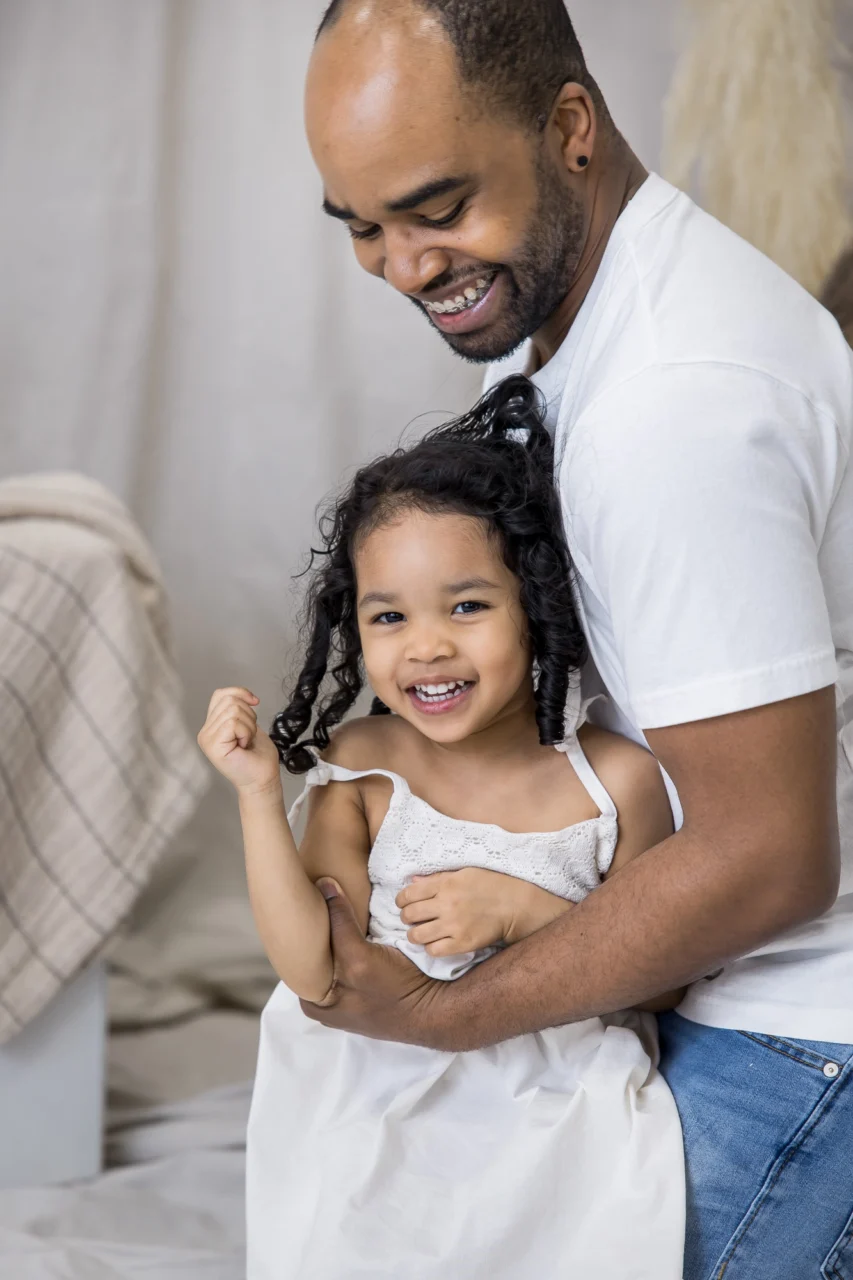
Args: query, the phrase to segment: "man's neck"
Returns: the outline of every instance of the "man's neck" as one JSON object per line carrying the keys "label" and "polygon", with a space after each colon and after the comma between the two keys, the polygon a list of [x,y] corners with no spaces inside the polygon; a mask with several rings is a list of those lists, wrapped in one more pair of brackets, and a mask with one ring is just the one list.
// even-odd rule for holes
{"label": "man's neck", "polygon": [[600,170],[589,174],[590,186],[587,195],[590,210],[585,245],[569,291],[558,307],[532,338],[536,368],[541,368],[551,360],[565,340],[595,279],[614,228],[623,211],[648,177],[648,173],[621,138],[600,162]]}

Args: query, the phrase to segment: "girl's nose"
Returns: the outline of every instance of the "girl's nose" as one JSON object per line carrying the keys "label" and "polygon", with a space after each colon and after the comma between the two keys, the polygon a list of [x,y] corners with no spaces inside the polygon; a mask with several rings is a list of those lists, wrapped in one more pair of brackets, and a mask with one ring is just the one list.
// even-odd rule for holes
{"label": "girl's nose", "polygon": [[408,660],[422,664],[432,664],[439,660],[452,658],[455,654],[455,647],[450,636],[441,628],[422,627],[409,633],[405,656]]}

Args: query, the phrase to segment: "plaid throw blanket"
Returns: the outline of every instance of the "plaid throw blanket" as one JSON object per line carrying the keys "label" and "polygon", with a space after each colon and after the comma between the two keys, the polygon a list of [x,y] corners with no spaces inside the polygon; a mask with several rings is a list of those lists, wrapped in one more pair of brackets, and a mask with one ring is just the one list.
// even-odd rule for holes
{"label": "plaid throw blanket", "polygon": [[181,717],[179,688],[169,652],[165,597],[156,560],[122,504],[97,483],[75,474],[43,474],[0,482],[0,954],[0,1044],[10,1038],[39,1013],[61,987],[104,947],[129,913],[173,836],[191,815],[206,784],[207,771]]}

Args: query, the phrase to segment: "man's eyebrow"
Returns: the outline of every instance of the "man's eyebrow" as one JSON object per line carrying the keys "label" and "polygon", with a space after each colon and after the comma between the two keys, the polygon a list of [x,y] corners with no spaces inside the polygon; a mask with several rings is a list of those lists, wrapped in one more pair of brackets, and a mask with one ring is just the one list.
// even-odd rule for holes
{"label": "man's eyebrow", "polygon": [[[456,192],[473,181],[469,175],[432,180],[422,185],[406,195],[386,204],[385,208],[390,213],[410,212],[425,202]],[[322,208],[327,215],[340,221],[353,221],[358,219],[358,215],[351,209],[335,205],[328,197],[324,197]]]}
{"label": "man's eyebrow", "polygon": [[351,210],[334,205],[327,197],[324,197],[322,206],[325,213],[330,217],[344,221],[350,221],[356,219],[356,214]]}
{"label": "man's eyebrow", "polygon": [[390,202],[385,206],[389,212],[394,213],[411,211],[426,202],[457,191],[471,182],[471,177],[467,175],[455,177],[451,176],[427,182],[406,195],[396,200]]}

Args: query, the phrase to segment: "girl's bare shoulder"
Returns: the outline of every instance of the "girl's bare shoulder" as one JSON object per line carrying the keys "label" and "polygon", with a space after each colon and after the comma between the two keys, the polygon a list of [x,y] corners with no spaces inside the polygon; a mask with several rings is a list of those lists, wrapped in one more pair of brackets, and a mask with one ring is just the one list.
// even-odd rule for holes
{"label": "girl's bare shoulder", "polygon": [[635,816],[641,815],[647,824],[662,831],[661,839],[672,830],[671,806],[658,762],[648,749],[624,737],[587,723],[577,734],[591,765],[616,805],[621,825],[631,823]]}
{"label": "girl's bare shoulder", "polygon": [[324,760],[366,776],[340,784],[350,790],[352,800],[360,809],[366,821],[372,843],[387,814],[393,788],[389,778],[372,771],[383,770],[407,778],[410,772],[413,729],[397,716],[371,716],[349,721],[335,732],[328,749],[323,753]]}
{"label": "girl's bare shoulder", "polygon": [[415,732],[402,718],[392,715],[362,717],[348,721],[336,730],[322,758],[326,761],[354,771],[381,769],[405,774],[405,765],[413,747],[412,736]]}

